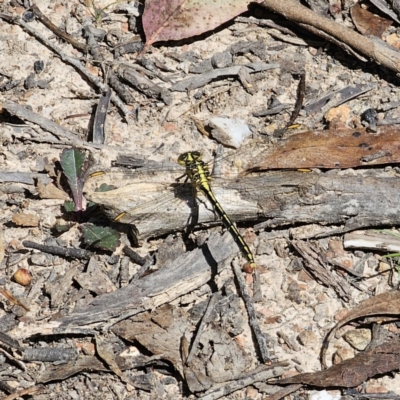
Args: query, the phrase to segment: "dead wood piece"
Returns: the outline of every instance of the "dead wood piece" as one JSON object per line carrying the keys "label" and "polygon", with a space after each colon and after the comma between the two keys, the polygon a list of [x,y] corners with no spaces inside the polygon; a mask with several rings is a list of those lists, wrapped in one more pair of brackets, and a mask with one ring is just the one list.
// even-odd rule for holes
{"label": "dead wood piece", "polygon": [[76,40],[65,32],[60,29],[49,20],[40,10],[34,3],[30,5],[32,10],[38,19],[49,29],[58,36],[67,42],[71,44],[76,48],[86,53],[88,48],[85,44],[80,42]]}
{"label": "dead wood piece", "polygon": [[302,109],[305,96],[306,82],[306,74],[304,71],[301,75],[300,73],[300,78],[297,90],[297,97],[294,109],[287,125],[287,127],[290,127],[296,120],[300,113],[301,109]]}
{"label": "dead wood piece", "polygon": [[51,78],[47,80],[35,80],[35,78],[36,74],[32,72],[32,73],[28,75],[24,82],[24,88],[28,90],[32,89],[37,87],[41,89],[46,89],[49,87],[49,83],[54,80],[54,77]]}
{"label": "dead wood piece", "polygon": [[[268,29],[268,34],[272,37],[279,40],[280,41],[288,43],[299,46],[308,46],[312,43],[307,42],[303,39],[282,34],[279,30],[272,29]],[[319,45],[316,42],[315,45]]]}
{"label": "dead wood piece", "polygon": [[[70,315],[53,322],[46,328],[42,326],[41,330],[48,329],[56,333],[80,331],[79,327],[101,323],[105,321],[114,324],[118,318],[122,320],[149,309],[153,309],[163,304],[168,303],[177,298],[198,288],[210,280],[213,275],[213,269],[216,265],[237,251],[237,246],[228,232],[222,236],[215,234],[210,237],[208,245],[209,252],[202,249],[197,249],[180,257],[171,264],[129,285],[114,292],[105,294],[96,298],[85,307],[75,311]],[[32,335],[35,330],[32,326]]]}
{"label": "dead wood piece", "polygon": [[119,58],[125,54],[133,53],[137,53],[141,51],[143,47],[143,43],[140,39],[136,38],[133,39],[119,45],[114,48],[114,52],[115,58]]}
{"label": "dead wood piece", "polygon": [[124,287],[128,284],[129,278],[129,257],[124,257],[121,259],[120,266],[120,273],[119,277],[120,287]]}
{"label": "dead wood piece", "polygon": [[[183,369],[184,367],[184,377],[188,386],[192,392],[196,393],[197,392],[203,392],[208,389],[212,386],[212,380],[206,375],[199,371],[194,370],[185,364],[184,363]],[[181,345],[181,350],[183,358],[184,359],[188,357],[188,341],[184,335],[181,341],[182,347]]]}
{"label": "dead wood piece", "polygon": [[215,323],[211,323],[208,328],[201,337],[199,346],[190,366],[184,366],[185,376],[188,382],[195,383],[194,389],[199,389],[203,392],[219,386],[221,384],[232,381],[239,378],[248,373],[251,364],[251,360],[249,356],[226,331]]}
{"label": "dead wood piece", "polygon": [[127,104],[134,104],[135,100],[134,98],[124,85],[120,82],[118,78],[111,69],[108,72],[108,82],[109,84],[123,101]]}
{"label": "dead wood piece", "polygon": [[45,348],[28,348],[23,351],[22,355],[23,361],[32,361],[51,362],[55,364],[64,364],[70,361],[72,361],[78,358],[78,352],[76,349],[60,348],[52,348],[49,347]]}
{"label": "dead wood piece", "polygon": [[[181,309],[168,305],[164,305],[155,311],[141,314],[129,320],[119,323],[112,328],[113,332],[126,340],[137,341],[153,354],[158,355],[171,362],[181,375],[185,376],[187,385],[192,392],[208,390],[214,384],[230,380],[246,371],[250,364],[250,359],[229,334],[213,323],[210,324],[208,328],[197,341],[199,345],[194,350],[195,354],[192,358],[190,365],[186,365],[182,359],[181,350],[181,340],[190,329],[191,325],[188,314]],[[229,369],[226,363],[229,359]],[[187,359],[186,354],[182,357]]]}
{"label": "dead wood piece", "polygon": [[235,56],[248,53],[252,53],[253,54],[262,60],[266,60],[266,45],[263,40],[259,39],[260,40],[252,41],[245,40],[238,42],[234,43],[229,50],[231,54]]}
{"label": "dead wood piece", "polygon": [[259,89],[255,81],[252,76],[251,76],[249,71],[250,70],[245,67],[243,67],[239,70],[238,74],[238,78],[244,88],[248,93],[253,94],[257,93]]}
{"label": "dead wood piece", "polygon": [[37,385],[37,386],[30,387],[25,389],[14,391],[9,395],[2,398],[2,400],[12,400],[20,398],[26,395],[30,395],[44,393],[46,392],[46,388],[41,385]]}
{"label": "dead wood piece", "polygon": [[170,105],[172,102],[172,96],[169,90],[165,89],[154,83],[146,77],[141,74],[133,69],[122,65],[118,69],[116,72],[119,76],[145,95],[149,97],[163,100],[166,105]]}
{"label": "dead wood piece", "polygon": [[[354,268],[349,268],[344,265],[340,262],[333,259],[327,259],[327,262],[332,265],[339,268],[360,279],[364,279],[364,275],[355,270],[352,269]],[[360,263],[361,264],[365,263],[370,256],[370,254],[368,254],[367,257],[363,257],[363,258]]]}
{"label": "dead wood piece", "polygon": [[315,35],[320,37],[334,44],[348,53],[357,59],[363,62],[367,62],[368,60],[366,57],[362,56],[359,52],[355,51],[352,47],[319,29],[317,29],[310,25],[300,24],[298,24],[302,27],[308,30]]}
{"label": "dead wood piece", "polygon": [[[226,212],[234,222],[268,219],[257,229],[303,223],[345,224],[341,227],[327,234],[342,233],[362,227],[370,227],[386,225],[392,226],[400,223],[400,205],[393,201],[400,189],[400,182],[397,177],[371,176],[345,176],[332,173],[304,173],[292,171],[280,171],[260,174],[256,176],[248,176],[235,180],[214,179],[212,184],[215,195]],[[144,185],[140,182],[121,180],[121,188],[106,192],[95,192],[95,188],[103,182],[101,179],[118,187],[119,183],[106,175],[97,182],[87,182],[86,198],[102,205],[107,215],[111,220],[123,212],[127,213],[120,222],[134,224],[137,229],[139,239],[161,235],[185,229],[193,211],[182,202],[177,202],[177,197],[186,201],[194,197],[190,187],[181,186],[178,192],[171,189],[170,185],[155,183]],[[198,222],[207,225],[217,224],[214,213],[203,204],[199,204]]]}
{"label": "dead wood piece", "polygon": [[50,246],[41,244],[27,240],[26,240],[21,243],[26,247],[42,251],[50,254],[80,259],[87,259],[91,257],[93,253],[87,250],[78,249],[74,248],[66,248],[58,246]]}
{"label": "dead wood piece", "polygon": [[47,174],[41,173],[18,172],[0,171],[0,182],[4,183],[5,182],[16,182],[29,185],[34,185],[37,179],[43,183],[47,184],[52,181]]}
{"label": "dead wood piece", "polygon": [[265,0],[261,5],[266,8],[282,15],[290,20],[300,24],[306,29],[314,28],[327,34],[331,37],[344,43],[360,53],[374,60],[379,64],[383,65],[396,72],[400,72],[400,52],[396,49],[386,44],[383,40],[373,37],[366,37],[361,35],[354,31],[327,18],[322,17],[294,0],[280,1],[282,0]]}
{"label": "dead wood piece", "polygon": [[258,382],[265,382],[274,377],[280,376],[284,373],[286,368],[288,367],[288,363],[284,362],[279,363],[275,363],[271,365],[263,365],[256,368],[255,370],[249,371],[247,373],[237,377],[236,379],[214,387],[212,388],[202,396],[198,397],[201,400],[213,400],[225,397],[237,390],[241,389]]}
{"label": "dead wood piece", "polygon": [[109,367],[121,380],[123,382],[129,384],[130,380],[124,375],[119,366],[116,360],[113,350],[112,345],[105,340],[102,336],[96,334],[96,349],[98,354],[101,358]]}
{"label": "dead wood piece", "polygon": [[[258,19],[254,17],[237,17],[236,19],[235,17],[235,22],[242,22],[251,24],[255,24],[261,26],[265,26],[271,28],[276,29],[282,32],[283,33],[293,37],[297,36],[294,32],[286,27],[279,25],[274,21],[272,20],[262,19]],[[304,41],[304,45],[307,45],[307,42]]]}
{"label": "dead wood piece", "polygon": [[12,393],[14,390],[10,385],[5,382],[1,381],[0,382],[0,390],[1,390],[6,393]]}
{"label": "dead wood piece", "polygon": [[[100,62],[104,60],[104,58],[100,51],[99,52],[100,48],[98,41],[99,40],[96,40],[97,35],[100,33],[97,29],[91,26],[85,26],[83,29],[84,36],[86,39],[88,46],[88,51],[92,56],[94,59],[100,61]],[[106,33],[107,32],[103,31],[103,39],[104,37]],[[102,68],[104,66],[100,64]]]}
{"label": "dead wood piece", "polygon": [[6,110],[12,115],[14,115],[23,120],[39,125],[43,129],[50,132],[58,138],[59,142],[78,146],[84,143],[77,137],[75,133],[40,115],[10,100],[5,100],[0,106]]}
{"label": "dead wood piece", "polygon": [[79,272],[79,266],[76,266],[69,269],[65,274],[65,275],[55,281],[49,283],[45,285],[46,292],[50,295],[52,307],[58,307],[64,303],[63,299],[65,294],[71,289],[71,285],[73,281],[74,276]]}
{"label": "dead wood piece", "polygon": [[18,343],[19,342],[8,335],[4,332],[0,331],[0,341],[2,344],[4,346],[9,349],[14,348],[22,351],[25,349]]}
{"label": "dead wood piece", "polygon": [[110,88],[100,96],[95,115],[93,126],[93,143],[98,144],[104,144],[105,140],[105,122],[108,110],[110,100],[112,92]]}
{"label": "dead wood piece", "polygon": [[19,321],[17,320],[17,316],[13,313],[7,313],[0,318],[0,324],[2,332],[5,333],[11,330],[18,325]]}
{"label": "dead wood piece", "polygon": [[113,333],[126,340],[133,341],[137,341],[154,355],[162,355],[164,359],[170,361],[183,377],[182,361],[180,351],[180,342],[182,337],[190,325],[188,315],[182,309],[176,308],[167,304],[160,307],[152,313],[148,312],[118,323],[112,329]]}
{"label": "dead wood piece", "polygon": [[[156,64],[154,61],[149,59],[145,57],[140,58],[136,60],[141,63],[144,66],[142,66],[138,64],[127,64],[129,67],[134,69],[141,73],[146,75],[150,78],[152,79],[157,78],[163,81],[164,82],[170,82],[170,78],[169,78],[165,76],[157,70]],[[158,66],[160,64],[158,63],[157,63]],[[170,71],[168,72],[172,72],[174,71]]]}
{"label": "dead wood piece", "polygon": [[231,76],[237,76],[240,71],[242,67],[248,68],[250,73],[265,71],[270,69],[279,68],[281,64],[269,64],[260,62],[258,63],[252,63],[241,66],[239,65],[210,71],[195,77],[180,81],[176,83],[171,87],[170,91],[177,91],[181,92],[193,90],[204,86],[214,80],[222,77]]}
{"label": "dead wood piece", "polygon": [[24,80],[20,79],[16,80],[15,79],[11,79],[1,84],[0,85],[0,92],[7,91],[11,90],[19,85]]}
{"label": "dead wood piece", "polygon": [[123,251],[131,260],[133,262],[138,265],[143,266],[148,263],[149,259],[149,257],[141,257],[138,253],[134,251],[128,246],[124,246]]}
{"label": "dead wood piece", "polygon": [[280,114],[283,111],[287,109],[292,107],[292,105],[290,104],[278,104],[280,105],[273,106],[269,108],[260,110],[261,111],[254,112],[253,115],[255,117],[264,117],[270,115]]}
{"label": "dead wood piece", "polygon": [[390,231],[386,232],[368,231],[356,231],[346,234],[344,237],[344,247],[347,248],[367,249],[369,250],[373,249],[388,252],[400,252],[400,240],[397,236],[391,235]]}
{"label": "dead wood piece", "polygon": [[264,397],[263,400],[280,400],[284,398],[290,394],[295,392],[302,388],[304,386],[301,384],[293,384],[275,392],[274,394]]}
{"label": "dead wood piece", "polygon": [[261,331],[256,315],[254,307],[253,300],[250,295],[247,288],[242,272],[237,260],[234,260],[232,264],[233,269],[240,291],[241,296],[245,304],[249,319],[249,324],[251,328],[256,340],[260,358],[262,363],[269,363],[271,362],[267,345],[266,340],[264,336]]}
{"label": "dead wood piece", "polygon": [[323,95],[312,102],[303,107],[309,116],[310,115],[314,116],[314,120],[325,114],[329,109],[337,106],[371,90],[375,88],[375,84],[363,84],[355,86],[347,86],[341,89],[335,90]]}
{"label": "dead wood piece", "polygon": [[213,70],[214,68],[212,64],[211,58],[203,60],[201,62],[194,64],[193,64],[189,67],[189,71],[190,73],[199,74],[203,74]]}
{"label": "dead wood piece", "polygon": [[132,282],[141,278],[146,275],[150,268],[154,263],[154,258],[149,257],[146,263],[132,276],[131,281]]}
{"label": "dead wood piece", "polygon": [[104,363],[97,358],[93,356],[81,356],[75,361],[71,361],[66,364],[56,366],[52,365],[48,366],[45,371],[42,372],[37,379],[37,383],[45,383],[50,382],[56,380],[62,380],[83,371],[102,371],[107,372],[108,370]]}
{"label": "dead wood piece", "polygon": [[306,261],[305,265],[310,271],[313,277],[320,281],[327,286],[333,288],[338,294],[342,298],[347,301],[349,301],[351,292],[349,286],[343,279],[336,275],[334,275],[328,270],[324,267],[325,263],[319,255],[317,249],[313,249],[313,248],[302,241],[292,241],[291,243]]}
{"label": "dead wood piece", "polygon": [[[71,376],[81,372],[88,371],[109,372],[109,368],[98,358],[94,356],[89,356],[81,355],[75,360],[69,361],[65,364],[57,365],[46,365],[46,369],[38,376],[37,381],[39,383],[47,383],[53,381],[64,380]],[[147,357],[143,356],[133,357],[131,359],[118,356],[116,356],[115,361],[120,369],[122,371],[153,366],[165,366],[165,363],[158,361],[157,357]],[[133,379],[130,379],[130,383],[139,389],[149,390],[149,384],[144,385],[137,381],[136,381],[134,376]]]}
{"label": "dead wood piece", "polygon": [[288,347],[292,350],[296,351],[296,352],[300,350],[300,347],[293,337],[289,337],[288,335],[281,331],[277,331],[277,336],[283,340]]}
{"label": "dead wood piece", "polygon": [[205,312],[196,333],[195,337],[192,341],[191,349],[184,361],[186,365],[190,365],[196,350],[198,347],[200,340],[200,338],[207,324],[211,322],[210,318],[214,309],[216,303],[220,300],[222,296],[220,292],[215,292],[210,298]]}
{"label": "dead wood piece", "polygon": [[74,280],[76,280],[82,288],[99,295],[112,292],[117,289],[108,276],[108,275],[103,272],[98,264],[96,259],[93,256],[90,260],[86,270],[86,272],[82,272],[74,276]]}

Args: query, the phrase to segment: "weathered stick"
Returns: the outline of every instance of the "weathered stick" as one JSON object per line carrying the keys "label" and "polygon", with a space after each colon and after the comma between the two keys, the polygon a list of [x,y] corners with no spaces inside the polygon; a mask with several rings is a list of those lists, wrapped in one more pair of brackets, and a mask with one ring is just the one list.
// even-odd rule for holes
{"label": "weathered stick", "polygon": [[321,36],[335,43],[339,40],[353,49],[361,53],[380,64],[396,72],[400,72],[400,52],[380,39],[372,36],[366,37],[325,17],[321,16],[294,0],[265,0],[261,5],[270,10],[282,15],[289,20],[297,23],[313,33]]}

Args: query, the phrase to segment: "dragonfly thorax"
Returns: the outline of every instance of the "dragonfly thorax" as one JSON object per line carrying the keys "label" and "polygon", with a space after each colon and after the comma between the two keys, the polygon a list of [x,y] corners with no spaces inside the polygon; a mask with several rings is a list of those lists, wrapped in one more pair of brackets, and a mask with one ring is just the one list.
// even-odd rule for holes
{"label": "dragonfly thorax", "polygon": [[196,184],[201,186],[207,184],[211,178],[210,176],[210,172],[208,167],[201,158],[201,153],[197,151],[188,152],[181,154],[178,158],[178,163],[186,168],[186,173],[189,178]]}

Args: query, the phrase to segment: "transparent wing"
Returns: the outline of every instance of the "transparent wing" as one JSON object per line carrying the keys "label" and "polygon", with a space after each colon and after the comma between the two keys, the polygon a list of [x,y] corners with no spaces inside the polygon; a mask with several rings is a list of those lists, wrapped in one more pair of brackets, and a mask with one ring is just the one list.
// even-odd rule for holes
{"label": "transparent wing", "polygon": [[[124,184],[119,186],[120,174],[110,172],[99,178],[91,178],[85,186],[85,195],[87,199],[101,205],[106,215],[112,220],[116,219],[120,222],[135,226],[138,238],[156,237],[175,230],[177,226],[186,226],[192,213],[193,195],[191,195],[191,185],[183,184],[146,181],[134,179],[125,179]],[[96,190],[96,185],[104,181],[108,185],[117,186],[115,189],[101,192]]]}
{"label": "transparent wing", "polygon": [[[87,199],[102,206],[107,216],[112,220],[119,216],[118,221],[124,223],[134,225],[136,228],[138,239],[160,236],[167,233],[183,229],[190,223],[195,214],[198,224],[215,224],[220,222],[213,210],[213,206],[207,201],[204,195],[200,190],[194,191],[191,183],[178,183],[165,171],[155,176],[147,176],[148,180],[144,181],[143,174],[138,176],[133,173],[109,172],[97,177],[90,178],[85,185],[85,195]],[[260,207],[249,196],[257,192],[252,186],[251,179],[246,178],[232,180],[224,179],[216,179],[211,182],[212,190],[226,212],[234,221],[245,220],[256,220],[261,213]],[[97,191],[103,185],[112,186],[113,190],[103,191]]]}

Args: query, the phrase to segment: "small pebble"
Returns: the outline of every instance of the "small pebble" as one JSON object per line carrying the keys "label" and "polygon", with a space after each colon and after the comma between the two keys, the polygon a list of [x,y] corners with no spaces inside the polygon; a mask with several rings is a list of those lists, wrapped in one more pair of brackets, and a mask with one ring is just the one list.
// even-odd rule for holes
{"label": "small pebble", "polygon": [[315,347],[318,345],[319,341],[316,335],[311,331],[304,331],[300,333],[297,338],[300,344],[307,347]]}
{"label": "small pebble", "polygon": [[360,351],[364,350],[368,345],[370,342],[372,338],[372,334],[370,330],[368,329],[358,329],[354,330],[348,331],[343,335],[344,340],[351,345],[351,346]]}
{"label": "small pebble", "polygon": [[224,117],[214,117],[209,122],[209,126],[213,129],[212,134],[213,138],[224,145],[236,148],[240,147],[241,143],[252,133],[244,120]]}
{"label": "small pebble", "polygon": [[323,391],[314,392],[309,396],[309,400],[340,400],[341,396],[340,394],[334,395],[331,394],[325,390],[321,390]]}
{"label": "small pebble", "polygon": [[354,350],[352,349],[344,348],[340,348],[334,353],[333,358],[333,364],[339,364],[344,361],[348,359],[350,359],[354,357]]}

